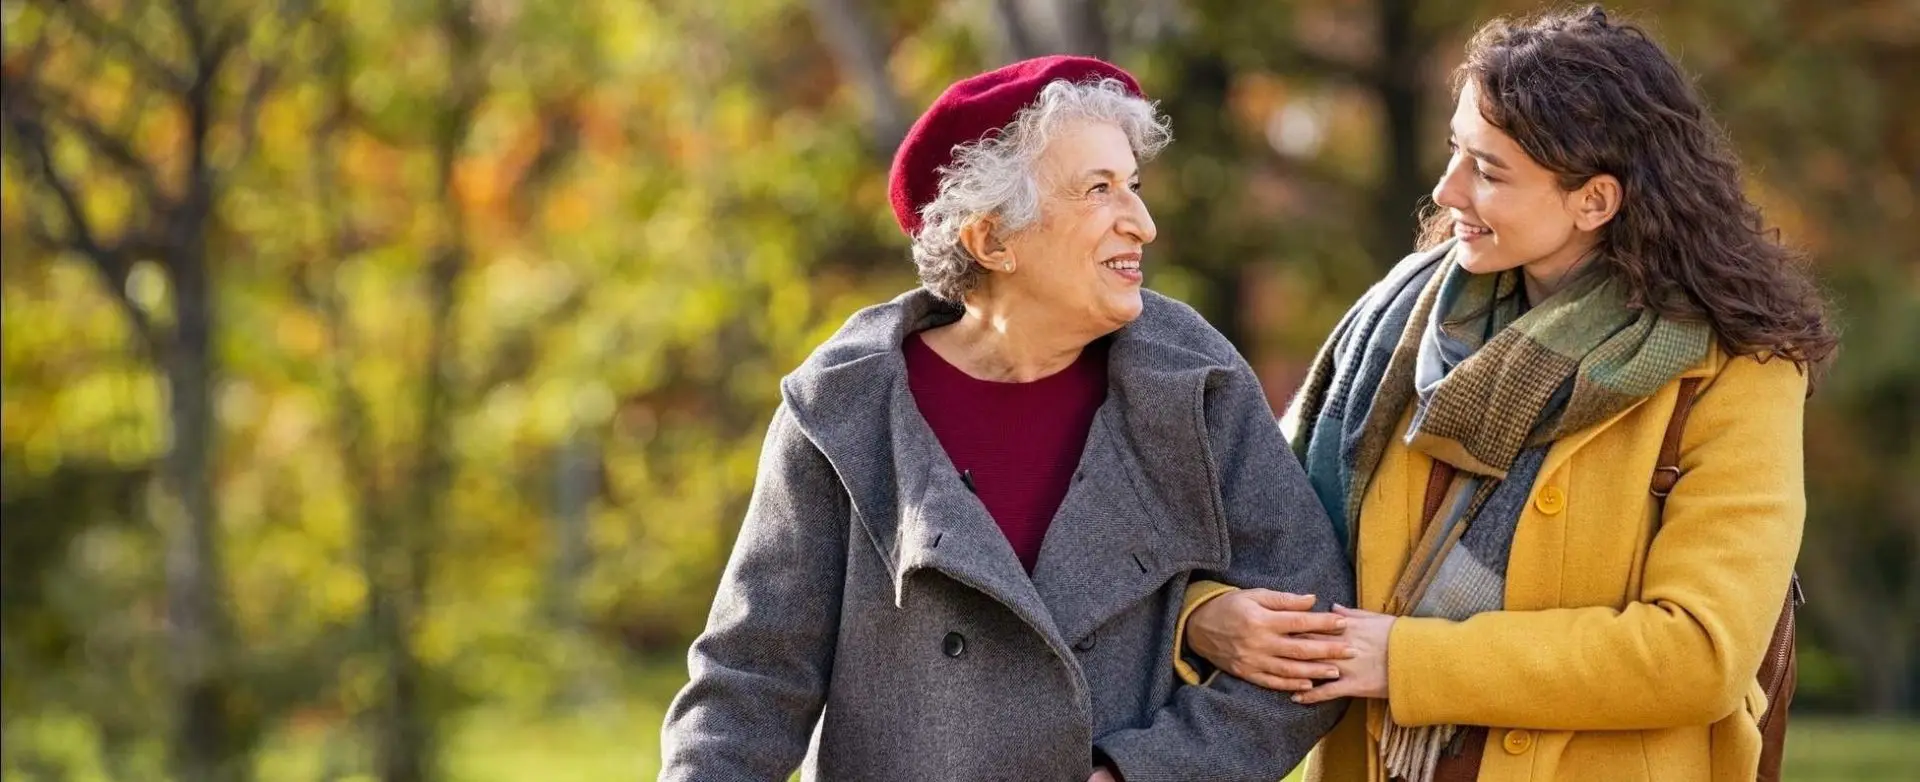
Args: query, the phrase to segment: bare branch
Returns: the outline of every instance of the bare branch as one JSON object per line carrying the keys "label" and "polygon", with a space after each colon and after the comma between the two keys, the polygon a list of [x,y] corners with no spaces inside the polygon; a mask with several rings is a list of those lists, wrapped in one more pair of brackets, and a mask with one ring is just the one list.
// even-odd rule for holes
{"label": "bare branch", "polygon": [[53,6],[78,30],[95,40],[96,45],[122,54],[129,59],[137,76],[157,81],[164,91],[184,94],[190,82],[188,76],[140,42],[132,29],[110,22],[101,16],[83,0],[53,0],[47,4]]}
{"label": "bare branch", "polygon": [[132,269],[134,256],[118,245],[108,246],[99,241],[85,214],[76,190],[58,171],[52,159],[43,127],[10,109],[7,113],[7,123],[17,142],[25,145],[33,163],[33,174],[42,185],[53,192],[68,226],[66,237],[57,236],[44,220],[34,217],[29,218],[27,229],[33,240],[50,247],[74,251],[85,257],[101,276],[112,297],[127,316],[136,339],[150,355],[156,358],[169,345],[166,337],[132,298],[127,289],[127,281]]}
{"label": "bare branch", "polygon": [[60,174],[53,159],[47,129],[35,118],[19,110],[17,104],[10,100],[6,104],[6,122],[16,139],[26,145],[33,172],[44,186],[53,191],[62,209],[71,239],[65,244],[96,260],[108,259],[112,254],[98,240],[75,190]]}
{"label": "bare branch", "polygon": [[1110,57],[1110,39],[1105,16],[1105,3],[1100,0],[1044,0],[1043,4],[1049,7],[1051,25],[1056,33],[1056,47],[1060,52],[1080,54],[1104,59]]}
{"label": "bare branch", "polygon": [[99,123],[76,109],[80,102],[63,92],[44,84],[25,85],[24,80],[8,77],[5,84],[10,111],[41,117],[69,128],[94,152],[117,168],[147,198],[156,212],[163,212],[171,208],[172,200],[162,187],[152,166],[136,152],[124,137],[114,134]]}
{"label": "bare branch", "polygon": [[244,18],[230,20],[213,31],[204,50],[195,52],[198,69],[196,80],[210,80],[226,62],[227,58],[246,41],[249,26]]}
{"label": "bare branch", "polygon": [[[136,342],[142,351],[157,361],[167,345],[166,336],[145,311],[126,294],[128,277],[132,267],[130,263],[108,263],[97,257],[88,255],[90,263],[102,277],[103,282],[113,293],[112,297],[129,321]],[[55,235],[43,219],[30,216],[25,228],[31,241],[56,250],[77,250],[72,241]],[[111,258],[124,259],[130,256],[112,254]]]}
{"label": "bare branch", "polygon": [[[236,165],[249,157],[257,141],[259,116],[266,98],[278,81],[284,64],[283,60],[291,50],[294,37],[290,32],[283,32],[281,43],[265,56],[258,58],[253,78],[243,96],[236,120],[237,131],[241,147],[235,158]],[[314,15],[313,3],[308,0],[283,0],[277,9],[283,21],[291,25]],[[236,28],[244,30],[244,25],[235,24]]]}
{"label": "bare branch", "polygon": [[176,22],[182,34],[188,41],[189,49],[196,61],[196,67],[201,67],[201,73],[206,73],[204,55],[209,51],[207,30],[203,23],[196,0],[173,0],[172,4]]}
{"label": "bare branch", "polygon": [[576,286],[557,302],[531,322],[503,337],[493,359],[479,374],[473,382],[464,384],[469,392],[475,395],[483,395],[525,372],[533,359],[539,355],[542,338],[547,331],[557,328],[579,314],[586,302],[589,291],[583,286]]}
{"label": "bare branch", "polygon": [[[338,445],[341,461],[352,474],[358,509],[372,515],[381,504],[379,483],[374,474],[368,408],[365,398],[354,388],[348,367],[354,352],[344,302],[337,286],[329,282],[324,290],[317,289],[308,268],[293,276],[295,298],[320,315],[331,342],[327,361],[333,396],[341,414]],[[327,47],[321,56],[321,69],[336,100],[336,109],[327,113],[314,133],[310,158],[315,213],[327,227],[322,227],[324,238],[318,254],[336,264],[353,255],[358,249],[349,211],[336,203],[340,185],[336,175],[340,157],[336,146],[347,120],[343,107],[347,85],[339,39],[327,35]],[[322,276],[330,280],[335,279],[330,266]],[[328,26],[329,34],[338,31]]]}
{"label": "bare branch", "polygon": [[865,95],[870,108],[869,134],[876,148],[890,152],[904,136],[908,120],[903,100],[891,81],[887,67],[888,46],[866,9],[858,0],[809,0],[816,27],[827,42],[841,70]]}
{"label": "bare branch", "polygon": [[468,2],[464,0],[442,0],[440,29],[449,46],[452,61],[446,108],[437,119],[434,148],[440,209],[448,230],[446,245],[434,253],[430,268],[436,285],[443,281],[449,284],[463,269],[466,258],[464,243],[467,230],[465,216],[456,199],[454,171],[473,126],[473,118],[486,95],[486,74],[479,57],[482,41]]}
{"label": "bare branch", "polygon": [[229,165],[229,171],[236,170],[250,157],[258,139],[258,121],[265,99],[278,79],[280,69],[277,64],[259,66],[242,99],[235,122],[239,147]]}
{"label": "bare branch", "polygon": [[1110,56],[1111,40],[1105,17],[1105,4],[1099,0],[994,0],[992,17],[1010,59],[1021,59],[1048,54],[1078,54],[1105,58]]}
{"label": "bare branch", "polygon": [[1041,54],[1040,47],[1030,34],[1029,23],[1022,16],[1018,0],[994,0],[992,7],[995,25],[1000,34],[1006,50],[1004,59],[1011,61],[1028,59]]}
{"label": "bare branch", "polygon": [[548,102],[541,112],[542,124],[539,149],[508,189],[511,213],[516,221],[526,222],[536,201],[546,193],[554,178],[560,174],[579,148],[580,120],[571,107],[578,104],[580,93],[574,92]]}

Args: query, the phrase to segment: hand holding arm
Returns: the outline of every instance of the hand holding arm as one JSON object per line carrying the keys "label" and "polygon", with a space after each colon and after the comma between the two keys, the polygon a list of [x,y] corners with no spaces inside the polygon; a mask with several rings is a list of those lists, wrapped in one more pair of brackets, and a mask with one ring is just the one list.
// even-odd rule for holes
{"label": "hand holding arm", "polygon": [[1269,689],[1289,692],[1309,690],[1314,680],[1335,678],[1341,673],[1330,661],[1345,659],[1353,653],[1341,635],[1347,620],[1333,613],[1311,611],[1316,598],[1262,589],[1245,589],[1218,595],[1193,611],[1186,620],[1185,639],[1189,649],[1222,671]]}

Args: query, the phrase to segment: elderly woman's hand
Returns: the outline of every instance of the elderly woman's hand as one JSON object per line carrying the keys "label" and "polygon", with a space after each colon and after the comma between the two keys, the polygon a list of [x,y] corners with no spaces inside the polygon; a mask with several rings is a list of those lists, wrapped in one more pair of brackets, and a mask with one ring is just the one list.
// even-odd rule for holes
{"label": "elderly woman's hand", "polygon": [[[1353,652],[1339,636],[1347,620],[1332,613],[1312,612],[1314,597],[1259,589],[1238,590],[1212,599],[1193,612],[1186,626],[1187,645],[1194,653],[1236,677],[1276,691],[1309,691],[1315,679],[1337,678],[1341,673],[1328,661],[1348,658]],[[1310,638],[1299,634],[1318,634]]]}

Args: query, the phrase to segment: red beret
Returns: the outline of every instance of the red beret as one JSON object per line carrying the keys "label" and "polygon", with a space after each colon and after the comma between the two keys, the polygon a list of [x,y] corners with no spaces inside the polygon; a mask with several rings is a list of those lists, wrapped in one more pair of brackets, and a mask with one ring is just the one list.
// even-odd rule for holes
{"label": "red beret", "polygon": [[1047,56],[1019,62],[954,83],[918,118],[898,148],[890,169],[889,196],[898,223],[909,236],[917,235],[922,223],[919,210],[938,196],[939,168],[952,165],[954,147],[979,140],[1009,124],[1020,111],[1035,101],[1046,86],[1059,79],[1077,83],[1108,78],[1119,80],[1134,95],[1144,97],[1135,78],[1119,67],[1097,59],[1073,56]]}

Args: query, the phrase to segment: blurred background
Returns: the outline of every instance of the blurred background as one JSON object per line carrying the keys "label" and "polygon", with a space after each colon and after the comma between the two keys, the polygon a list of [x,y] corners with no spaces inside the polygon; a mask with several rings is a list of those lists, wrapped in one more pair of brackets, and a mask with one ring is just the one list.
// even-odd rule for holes
{"label": "blurred background", "polygon": [[[4,42],[3,240],[3,558],[4,780],[22,780],[583,780],[650,778],[657,766],[658,729],[739,524],[778,381],[851,312],[915,284],[885,199],[885,167],[906,126],[951,80],[1037,53],[1095,53],[1132,68],[1174,121],[1177,143],[1145,173],[1159,228],[1148,284],[1196,305],[1253,360],[1280,407],[1335,318],[1411,243],[1414,208],[1443,166],[1448,73],[1478,23],[1536,5],[1483,0],[949,0],[0,0]],[[1816,267],[1846,328],[1843,352],[1810,404],[1807,437],[1811,509],[1800,567],[1807,586],[1790,779],[1910,779],[1920,755],[1920,272],[1920,4],[1910,0],[1694,0],[1616,3],[1683,59],[1744,155],[1751,194]]]}

